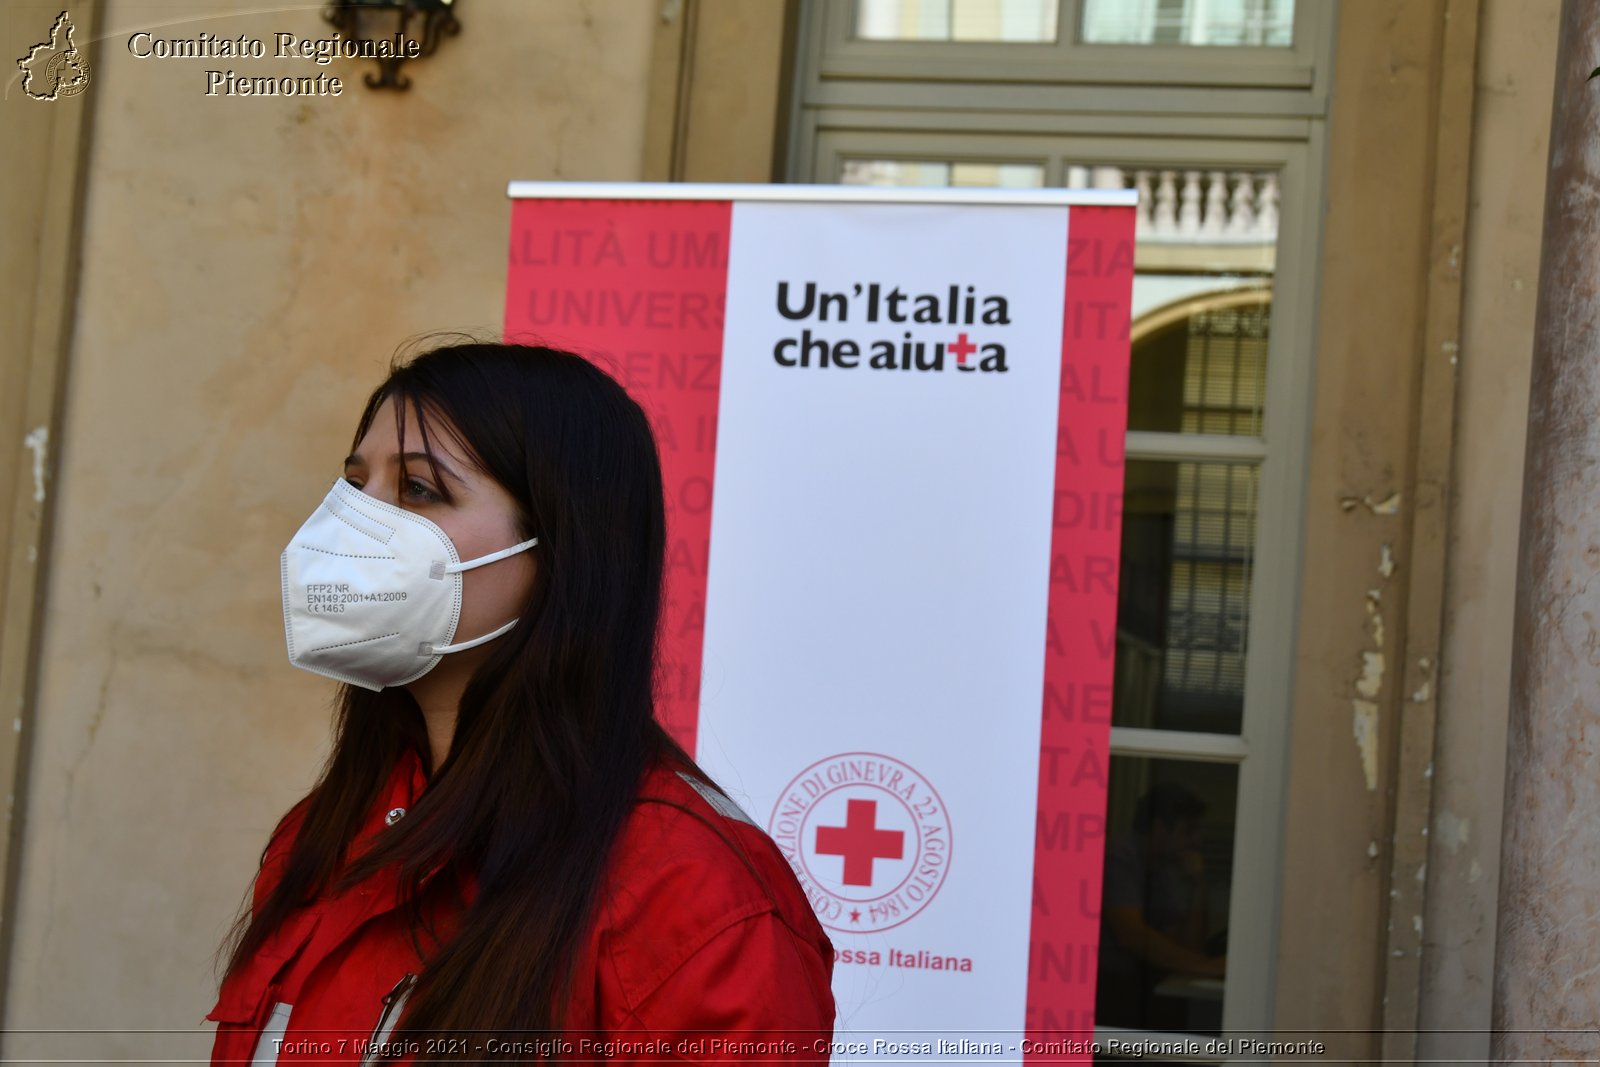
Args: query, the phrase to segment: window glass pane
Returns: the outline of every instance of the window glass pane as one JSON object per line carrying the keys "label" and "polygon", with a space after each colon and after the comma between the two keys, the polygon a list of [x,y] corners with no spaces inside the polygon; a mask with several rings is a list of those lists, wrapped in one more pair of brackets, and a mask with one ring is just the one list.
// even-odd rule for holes
{"label": "window glass pane", "polygon": [[1238,770],[1236,765],[1114,755],[1110,761],[1095,1017],[1096,1024],[1161,1031],[1217,1034],[1221,1026],[1226,965],[1228,914],[1232,885]]}
{"label": "window glass pane", "polygon": [[1238,283],[1240,288],[1230,290],[1218,288],[1183,299],[1151,324],[1135,325],[1130,377],[1129,428],[1135,430],[1257,436],[1262,433],[1270,309],[1270,289],[1243,285],[1244,279],[1210,279],[1217,284]]}
{"label": "window glass pane", "polygon": [[1018,163],[846,159],[841,161],[840,182],[846,184],[898,187],[920,186],[997,187],[1038,188],[1044,185],[1044,167],[1038,164]]}
{"label": "window glass pane", "polygon": [[1084,43],[1097,44],[1288,47],[1292,45],[1294,0],[1084,0],[1080,38]]}
{"label": "window glass pane", "polygon": [[855,31],[857,38],[876,40],[997,42],[1053,42],[1056,38],[1058,0],[857,0]]}
{"label": "window glass pane", "polygon": [[1249,464],[1129,460],[1125,469],[1115,673],[1112,722],[1117,726],[1233,734],[1241,729],[1257,493],[1257,468]]}
{"label": "window glass pane", "polygon": [[1274,171],[1085,167],[1068,167],[1068,184],[1136,188],[1140,194],[1133,303],[1133,347],[1129,429],[1142,431],[1260,436],[1263,430],[1271,294],[1279,212],[1279,175]]}

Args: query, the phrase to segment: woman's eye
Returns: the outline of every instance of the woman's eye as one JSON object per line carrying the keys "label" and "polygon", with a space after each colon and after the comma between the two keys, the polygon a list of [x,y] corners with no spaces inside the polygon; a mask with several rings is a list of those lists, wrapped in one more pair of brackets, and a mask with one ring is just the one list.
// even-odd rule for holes
{"label": "woman's eye", "polygon": [[404,482],[408,498],[430,503],[437,502],[442,499],[424,483],[414,478],[409,478]]}

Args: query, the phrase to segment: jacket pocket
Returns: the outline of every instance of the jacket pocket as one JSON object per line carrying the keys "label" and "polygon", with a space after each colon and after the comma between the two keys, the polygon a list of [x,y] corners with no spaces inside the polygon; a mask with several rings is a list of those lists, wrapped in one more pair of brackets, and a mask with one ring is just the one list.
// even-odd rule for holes
{"label": "jacket pocket", "polygon": [[223,1024],[256,1026],[264,1023],[267,1009],[272,997],[281,987],[279,983],[252,983],[244,981],[224,981],[217,1002],[205,1018]]}
{"label": "jacket pocket", "polygon": [[246,1004],[240,999],[224,997],[207,1017],[218,1022],[210,1063],[212,1067],[247,1067],[254,1064],[263,1032],[283,992],[282,983],[272,982],[260,989],[254,1002]]}
{"label": "jacket pocket", "polygon": [[253,1023],[258,1026],[263,1023],[271,1002],[266,999],[268,991],[285,966],[297,956],[310,939],[318,924],[319,916],[309,915],[303,917],[291,916],[282,928],[274,934],[250,960],[223,980],[216,1004],[205,1018],[222,1023]]}

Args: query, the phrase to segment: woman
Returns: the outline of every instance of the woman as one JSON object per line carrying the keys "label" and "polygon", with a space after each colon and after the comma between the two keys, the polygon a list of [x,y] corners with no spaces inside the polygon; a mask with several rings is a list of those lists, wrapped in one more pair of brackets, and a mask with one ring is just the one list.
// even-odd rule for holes
{"label": "woman", "polygon": [[213,1062],[365,1062],[374,1052],[400,1053],[406,1062],[733,1062],[764,1059],[823,1062],[833,1023],[832,947],[778,849],[663,730],[651,713],[665,550],[664,492],[655,441],[644,412],[611,377],[580,356],[543,347],[468,342],[434,349],[393,368],[365,405],[340,479],[282,556],[285,623],[291,663],[339,680],[335,747],[316,786],[283,817],[264,851],[249,914],[239,916],[213,1020],[219,1022]]}

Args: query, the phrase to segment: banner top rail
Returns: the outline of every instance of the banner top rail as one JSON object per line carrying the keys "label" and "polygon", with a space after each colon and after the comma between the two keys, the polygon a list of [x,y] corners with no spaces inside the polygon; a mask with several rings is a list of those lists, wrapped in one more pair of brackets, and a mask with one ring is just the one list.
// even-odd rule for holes
{"label": "banner top rail", "polygon": [[509,181],[507,193],[509,199],[576,199],[823,202],[930,203],[1054,206],[1137,206],[1139,193],[1134,189],[943,187],[890,187],[832,184],[813,184]]}

